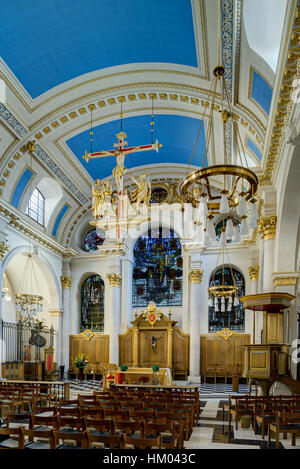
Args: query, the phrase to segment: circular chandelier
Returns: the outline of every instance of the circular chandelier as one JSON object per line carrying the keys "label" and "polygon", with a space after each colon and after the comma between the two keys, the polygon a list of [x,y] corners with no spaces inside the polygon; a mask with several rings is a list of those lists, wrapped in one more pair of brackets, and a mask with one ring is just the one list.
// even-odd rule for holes
{"label": "circular chandelier", "polygon": [[16,299],[16,311],[20,313],[25,316],[36,316],[38,313],[43,311],[42,301],[43,297],[38,293],[40,290],[38,284],[38,278],[35,271],[35,264],[33,258],[33,254],[29,253],[23,253],[27,257],[23,273],[22,273],[20,282],[19,286],[17,290]]}
{"label": "circular chandelier", "polygon": [[[219,253],[216,266],[208,292],[209,296],[208,305],[215,307],[215,311],[230,312],[232,308],[239,305],[238,290],[230,263],[227,246],[228,242],[240,242],[243,235],[247,235],[251,229],[256,229],[258,220],[258,212],[256,196],[258,185],[258,179],[255,173],[248,168],[248,164],[238,126],[234,121],[234,112],[228,87],[225,78],[225,69],[223,65],[217,65],[213,71],[213,77],[209,93],[212,97],[211,105],[205,107],[200,126],[186,175],[180,185],[180,192],[183,202],[190,204],[197,210],[197,222],[203,225],[203,248],[217,241],[215,226],[216,222],[223,221],[220,238],[218,243]],[[222,120],[224,133],[223,138],[224,143],[222,155],[218,157],[219,164],[208,166],[208,151],[213,132],[213,113],[214,109],[218,109]],[[201,168],[189,173],[190,168],[202,125],[206,126],[206,140],[202,157]],[[221,0],[218,0],[218,63],[221,64]],[[232,133],[235,153],[229,156],[226,146],[226,125],[228,130],[231,121],[230,133]],[[226,264],[230,268],[225,276],[225,256],[228,258]],[[216,277],[216,273],[221,263],[221,276]],[[220,104],[216,105],[215,101],[217,96],[220,96]],[[208,108],[209,115],[205,116]],[[219,95],[216,93],[219,87]],[[219,261],[222,256],[222,263]]]}
{"label": "circular chandelier", "polygon": [[[208,303],[209,308],[214,306],[216,312],[220,311],[223,312],[231,312],[232,308],[239,305],[238,293],[239,289],[236,283],[232,268],[230,263],[225,232],[226,230],[224,226],[223,226],[219,243],[220,248],[213,276],[211,281],[211,285],[208,289],[209,298]],[[222,255],[221,272],[221,280],[216,278],[217,267],[220,265],[220,258]],[[226,255],[227,257],[227,263],[230,274],[228,277],[225,272],[226,267]]]}
{"label": "circular chandelier", "polygon": [[[224,108],[222,100],[220,108],[222,120],[225,125],[234,116],[224,75],[225,71],[224,66],[217,66],[214,70],[212,87],[213,93],[213,101],[207,127],[207,140],[203,153],[201,169],[188,173],[180,185],[180,191],[183,201],[197,208],[199,213],[199,221],[204,225],[204,245],[207,246],[216,240],[214,221],[215,215],[227,216],[226,231],[226,239],[237,243],[241,240],[238,232],[238,223],[233,223],[233,218],[240,220],[241,226],[240,235],[247,235],[249,230],[257,227],[258,213],[256,196],[258,185],[258,179],[255,173],[248,168],[245,153],[237,125],[233,124],[234,135],[236,144],[238,164],[228,164],[225,157],[225,150],[222,164],[207,166],[207,155],[212,133],[212,111],[215,107],[215,99],[217,84],[220,83],[220,98],[225,94],[229,111]],[[206,112],[206,108],[200,126],[202,126]]]}

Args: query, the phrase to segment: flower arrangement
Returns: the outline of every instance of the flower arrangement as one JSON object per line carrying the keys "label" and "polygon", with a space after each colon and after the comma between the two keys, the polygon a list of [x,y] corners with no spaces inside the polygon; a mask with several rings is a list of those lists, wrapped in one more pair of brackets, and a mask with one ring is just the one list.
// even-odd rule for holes
{"label": "flower arrangement", "polygon": [[77,368],[82,369],[86,368],[85,367],[89,362],[88,358],[87,358],[86,354],[81,354],[74,360],[74,364]]}
{"label": "flower arrangement", "polygon": [[159,370],[159,366],[157,365],[153,365],[152,368],[153,372],[158,372]]}
{"label": "flower arrangement", "polygon": [[124,364],[120,366],[120,370],[123,372],[126,372],[128,368],[129,367],[125,364]]}

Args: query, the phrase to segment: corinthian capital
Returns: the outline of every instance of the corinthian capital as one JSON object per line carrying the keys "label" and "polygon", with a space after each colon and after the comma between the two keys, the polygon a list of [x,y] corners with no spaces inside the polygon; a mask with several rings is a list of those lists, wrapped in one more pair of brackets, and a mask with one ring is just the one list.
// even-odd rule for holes
{"label": "corinthian capital", "polygon": [[64,289],[71,288],[72,281],[72,277],[70,276],[61,276],[61,280],[62,288]]}
{"label": "corinthian capital", "polygon": [[269,217],[261,217],[258,222],[258,231],[263,239],[266,240],[273,239],[275,238],[277,221],[277,217],[275,216],[271,216]]}
{"label": "corinthian capital", "polygon": [[109,285],[112,286],[120,286],[121,284],[121,280],[122,278],[120,274],[116,273],[112,273],[107,275],[109,281]]}
{"label": "corinthian capital", "polygon": [[3,258],[6,252],[10,250],[10,247],[3,241],[1,242],[0,243],[0,259],[4,259]]}
{"label": "corinthian capital", "polygon": [[195,270],[191,270],[189,273],[189,278],[192,284],[193,283],[200,283],[202,281],[203,269],[197,269]]}
{"label": "corinthian capital", "polygon": [[248,270],[251,281],[257,281],[259,277],[259,266],[251,266],[247,268],[249,269]]}

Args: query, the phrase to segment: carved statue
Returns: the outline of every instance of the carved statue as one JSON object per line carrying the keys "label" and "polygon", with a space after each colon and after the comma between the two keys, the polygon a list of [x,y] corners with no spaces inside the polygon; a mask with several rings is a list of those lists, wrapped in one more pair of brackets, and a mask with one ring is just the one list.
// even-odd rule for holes
{"label": "carved statue", "polygon": [[101,179],[97,179],[92,190],[93,199],[92,197],[92,208],[93,214],[95,218],[103,218],[111,216],[115,216],[112,206],[111,199],[112,190],[110,185],[108,181],[103,181],[101,185]]}
{"label": "carved statue", "polygon": [[130,172],[130,176],[134,183],[136,184],[137,188],[132,191],[131,198],[131,202],[135,207],[137,211],[141,208],[141,204],[143,209],[147,208],[151,195],[151,183],[150,179],[149,174],[147,180],[145,174],[141,174],[138,179],[134,178]]}
{"label": "carved statue", "polygon": [[95,184],[92,189],[92,207],[93,215],[95,218],[99,218],[102,202],[101,179],[96,179]]}
{"label": "carved statue", "polygon": [[125,153],[120,152],[116,150],[115,153],[117,164],[117,165],[113,170],[113,175],[115,178],[118,190],[118,194],[120,195],[123,191],[123,177],[127,170],[124,165]]}

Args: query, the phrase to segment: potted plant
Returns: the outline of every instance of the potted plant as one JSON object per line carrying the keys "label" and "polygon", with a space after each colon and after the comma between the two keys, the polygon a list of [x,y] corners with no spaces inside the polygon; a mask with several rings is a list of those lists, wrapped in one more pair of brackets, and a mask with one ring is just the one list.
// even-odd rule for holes
{"label": "potted plant", "polygon": [[74,365],[78,368],[79,372],[79,379],[82,381],[84,378],[84,369],[85,367],[89,362],[87,357],[86,354],[80,354],[74,361]]}
{"label": "potted plant", "polygon": [[158,378],[159,366],[155,364],[155,365],[152,366],[152,369],[154,373],[154,380],[153,384],[156,385],[158,384]]}
{"label": "potted plant", "polygon": [[120,372],[117,372],[117,384],[123,384],[123,383],[125,379],[125,374],[123,374],[127,371],[128,367],[126,364],[124,364],[120,366]]}

